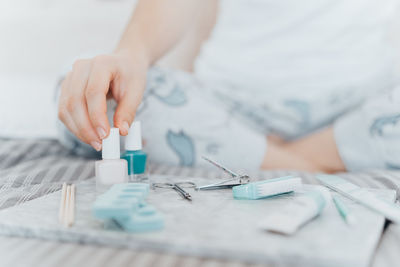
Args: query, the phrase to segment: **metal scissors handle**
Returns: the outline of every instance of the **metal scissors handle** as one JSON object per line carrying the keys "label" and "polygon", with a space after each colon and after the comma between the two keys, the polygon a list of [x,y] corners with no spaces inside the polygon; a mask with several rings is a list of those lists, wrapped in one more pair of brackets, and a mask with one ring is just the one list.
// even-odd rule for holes
{"label": "metal scissors handle", "polygon": [[196,184],[192,182],[180,182],[176,183],[153,183],[152,186],[154,188],[167,188],[172,189],[179,193],[182,197],[190,201],[192,200],[192,198],[190,194],[186,192],[183,188],[192,188],[196,187]]}

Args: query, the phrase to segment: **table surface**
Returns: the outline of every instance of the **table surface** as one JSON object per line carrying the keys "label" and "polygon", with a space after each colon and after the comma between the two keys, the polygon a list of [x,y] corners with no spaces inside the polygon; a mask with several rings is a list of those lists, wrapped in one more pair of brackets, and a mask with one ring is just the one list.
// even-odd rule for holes
{"label": "table surface", "polygon": [[[46,140],[18,140],[0,139],[0,209],[12,206],[58,190],[64,181],[81,181],[93,176],[93,161],[72,156],[62,149],[56,141]],[[175,266],[264,266],[262,265],[253,265],[241,262],[182,256],[145,250],[124,249],[48,241],[36,239],[30,239],[11,237],[0,237],[0,266],[114,266]],[[389,224],[382,236],[373,259],[372,267],[397,266],[400,259],[400,226]],[[372,170],[364,173],[347,173],[340,175],[361,187],[393,189],[399,192],[400,178],[400,172],[390,171]],[[214,178],[221,177],[221,173],[211,170],[183,168],[151,164],[150,168],[152,173],[185,176],[207,177]],[[300,175],[306,183],[315,184],[317,183],[312,174],[284,171],[271,171],[250,174],[262,178],[271,178],[291,174]]]}

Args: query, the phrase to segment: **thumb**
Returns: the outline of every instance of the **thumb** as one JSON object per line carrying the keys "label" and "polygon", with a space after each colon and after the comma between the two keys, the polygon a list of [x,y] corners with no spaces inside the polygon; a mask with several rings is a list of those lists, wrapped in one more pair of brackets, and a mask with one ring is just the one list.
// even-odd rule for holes
{"label": "thumb", "polygon": [[118,104],[114,116],[114,125],[120,129],[120,134],[124,136],[128,134],[129,128],[135,117],[136,111],[142,100],[145,84],[145,80],[139,79],[131,79],[125,83],[127,87],[121,88],[121,94],[116,100]]}

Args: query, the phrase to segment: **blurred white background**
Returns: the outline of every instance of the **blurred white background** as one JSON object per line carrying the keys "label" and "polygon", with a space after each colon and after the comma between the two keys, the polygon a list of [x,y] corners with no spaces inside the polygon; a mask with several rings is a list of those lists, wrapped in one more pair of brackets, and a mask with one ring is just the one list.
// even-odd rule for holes
{"label": "blurred white background", "polygon": [[[134,8],[136,0],[0,0],[0,70],[1,91],[0,104],[0,136],[21,137],[56,137],[55,122],[57,114],[54,99],[54,90],[59,80],[71,67],[74,60],[80,57],[88,57],[103,53],[112,52],[117,43]],[[210,26],[203,30],[195,29],[159,64],[185,69],[190,69],[191,63],[199,45],[199,41]],[[205,16],[205,20],[214,21]]]}
{"label": "blurred white background", "polygon": [[[0,106],[0,136],[21,137],[56,137],[55,123],[57,114],[55,105],[54,90],[59,80],[69,69],[75,59],[103,53],[111,52],[117,43],[134,8],[136,0],[0,0],[0,75],[1,89]],[[198,11],[204,13],[202,20],[197,23],[191,32],[172,53],[162,60],[159,64],[190,70],[192,62],[199,48],[201,41],[207,36],[215,21],[215,0],[203,0],[206,8]],[[390,36],[394,45],[400,48],[400,19],[393,23]]]}
{"label": "blurred white background", "polygon": [[0,118],[0,135],[20,137],[28,136],[37,137],[55,137],[55,128],[56,112],[54,104],[54,89],[61,76],[68,70],[74,59],[82,55],[92,55],[111,51],[116,44],[121,34],[134,6],[134,0],[107,1],[87,0],[1,0],[0,4],[0,79],[1,83]]}

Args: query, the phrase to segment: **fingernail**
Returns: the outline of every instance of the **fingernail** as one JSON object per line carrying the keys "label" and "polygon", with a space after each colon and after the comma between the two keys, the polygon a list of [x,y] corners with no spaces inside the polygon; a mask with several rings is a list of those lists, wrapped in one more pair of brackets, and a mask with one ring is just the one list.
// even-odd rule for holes
{"label": "fingernail", "polygon": [[99,136],[100,139],[104,139],[106,137],[106,133],[104,129],[101,127],[97,127],[97,132]]}
{"label": "fingernail", "polygon": [[93,141],[90,143],[91,145],[96,151],[100,151],[101,149],[101,144],[100,143],[96,141]]}
{"label": "fingernail", "polygon": [[129,125],[125,120],[122,124],[122,128],[127,135],[129,131]]}

